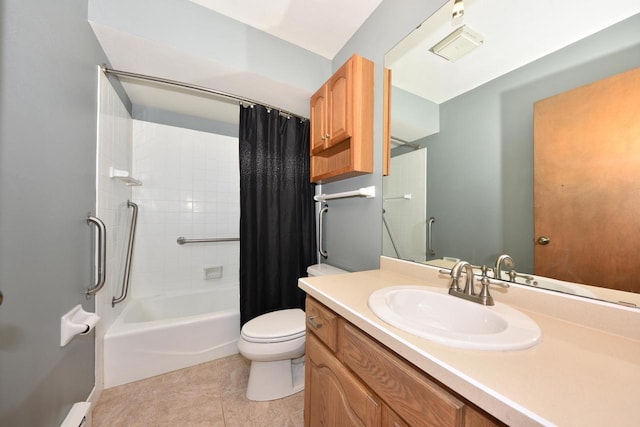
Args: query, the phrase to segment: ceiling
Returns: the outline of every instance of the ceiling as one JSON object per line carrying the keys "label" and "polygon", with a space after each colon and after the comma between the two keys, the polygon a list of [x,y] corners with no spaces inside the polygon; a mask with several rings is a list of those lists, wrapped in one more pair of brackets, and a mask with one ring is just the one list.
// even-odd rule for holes
{"label": "ceiling", "polygon": [[[443,102],[599,31],[640,12],[640,0],[618,0],[614,4],[601,0],[465,0],[465,13],[462,20],[452,21],[453,0],[451,0],[388,53],[385,58],[385,66],[393,70],[393,85],[438,104]],[[481,34],[484,40],[482,45],[455,62],[450,62],[430,52],[432,46],[463,24]]]}
{"label": "ceiling", "polygon": [[[339,51],[378,6],[382,0],[274,0],[267,1],[260,0],[189,0],[195,3],[238,21],[282,39],[332,60]],[[331,23],[328,31],[327,23]]]}
{"label": "ceiling", "polygon": [[[385,58],[385,66],[393,69],[394,85],[438,104],[635,14],[640,12],[640,0],[618,0],[614,6],[602,0],[465,0],[465,14],[462,21],[451,23],[452,0],[392,50]],[[330,59],[337,53],[383,0],[236,0],[184,0],[204,7]],[[222,82],[229,92],[274,105],[300,115],[308,115],[307,95],[285,82],[276,83],[250,75],[215,69],[204,59],[159,43],[92,22],[92,26],[114,68],[158,76],[157,70],[162,70],[162,77],[214,88]],[[121,79],[133,104],[228,122],[237,121],[237,103],[212,102],[206,97],[193,97],[193,92],[179,93],[153,85]],[[484,37],[484,44],[464,58],[452,63],[428,52],[429,48],[461,24],[468,25]],[[275,100],[268,98],[275,93],[291,93],[288,97]],[[211,104],[204,108],[194,104],[204,102]],[[330,21],[334,22],[328,32],[325,23]]]}

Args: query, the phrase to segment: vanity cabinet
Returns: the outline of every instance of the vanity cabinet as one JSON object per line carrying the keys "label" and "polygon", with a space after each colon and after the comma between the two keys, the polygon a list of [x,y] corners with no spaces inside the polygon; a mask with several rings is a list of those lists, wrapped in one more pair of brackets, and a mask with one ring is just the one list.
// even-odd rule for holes
{"label": "vanity cabinet", "polygon": [[305,409],[305,427],[333,425],[340,426],[382,426],[407,427],[432,426],[443,427],[450,426],[479,427],[504,426],[501,422],[479,409],[397,355],[380,343],[312,298],[307,296],[307,323]]}
{"label": "vanity cabinet", "polygon": [[373,172],[373,116],[374,68],[372,62],[358,55],[353,55],[310,99],[310,134],[311,182],[323,183],[358,175]]}

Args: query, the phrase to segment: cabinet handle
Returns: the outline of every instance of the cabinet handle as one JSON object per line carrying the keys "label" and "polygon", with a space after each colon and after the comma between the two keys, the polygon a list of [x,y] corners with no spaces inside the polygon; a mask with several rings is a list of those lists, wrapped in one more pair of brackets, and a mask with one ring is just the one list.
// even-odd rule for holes
{"label": "cabinet handle", "polygon": [[313,328],[318,329],[322,327],[322,323],[319,323],[314,320],[315,318],[316,320],[317,316],[307,316],[307,320],[308,322]]}

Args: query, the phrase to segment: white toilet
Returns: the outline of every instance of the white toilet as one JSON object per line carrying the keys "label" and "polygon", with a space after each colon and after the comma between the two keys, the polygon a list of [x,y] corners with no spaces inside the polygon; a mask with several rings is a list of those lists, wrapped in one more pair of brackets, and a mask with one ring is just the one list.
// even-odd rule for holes
{"label": "white toilet", "polygon": [[[238,341],[238,349],[243,356],[251,361],[251,365],[246,395],[249,400],[258,401],[274,400],[288,396],[302,390],[304,386],[304,369],[305,335],[306,325],[304,312],[300,309],[285,309],[264,314],[249,321],[242,327],[241,335]],[[308,267],[307,272],[310,277],[315,276],[346,273],[347,272],[327,264],[316,264]]]}

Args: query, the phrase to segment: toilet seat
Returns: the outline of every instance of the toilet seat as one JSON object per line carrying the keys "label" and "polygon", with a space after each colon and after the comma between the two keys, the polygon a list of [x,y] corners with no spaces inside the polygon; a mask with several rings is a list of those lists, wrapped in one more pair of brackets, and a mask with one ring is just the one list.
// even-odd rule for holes
{"label": "toilet seat", "polygon": [[246,323],[242,328],[241,333],[241,337],[249,342],[258,343],[276,343],[294,340],[305,336],[305,313],[300,309],[285,309],[264,314],[253,319]]}

